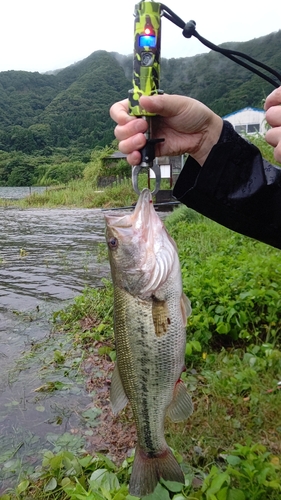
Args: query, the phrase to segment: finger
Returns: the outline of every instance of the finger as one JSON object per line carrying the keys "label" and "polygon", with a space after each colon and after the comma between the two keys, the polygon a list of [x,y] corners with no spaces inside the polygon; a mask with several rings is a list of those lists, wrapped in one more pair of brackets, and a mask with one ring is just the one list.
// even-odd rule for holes
{"label": "finger", "polygon": [[271,129],[266,133],[265,138],[268,143],[275,148],[274,151],[274,156],[277,161],[281,163],[281,125],[280,127],[276,127]]}
{"label": "finger", "polygon": [[129,122],[134,119],[136,118],[129,115],[128,114],[128,99],[124,99],[123,101],[120,101],[112,105],[110,109],[110,115],[113,120],[117,123],[121,125],[123,125]]}
{"label": "finger", "polygon": [[279,104],[281,104],[281,85],[280,87],[276,89],[270,94],[268,96],[265,101],[264,108],[267,111],[271,106],[275,106]]}
{"label": "finger", "polygon": [[130,154],[134,152],[138,152],[139,150],[143,148],[146,142],[146,139],[144,135],[140,133],[133,136],[127,139],[123,140],[119,142],[119,149],[122,153],[126,154]]}
{"label": "finger", "polygon": [[281,143],[281,125],[280,127],[276,127],[271,129],[266,132],[265,138],[266,140],[271,146],[276,147],[279,142]]}
{"label": "finger", "polygon": [[172,95],[165,94],[163,95],[145,96],[141,96],[140,101],[141,106],[147,111],[166,117],[176,116],[181,113],[183,109],[192,104],[192,99],[184,96]]}
{"label": "finger", "polygon": [[135,151],[127,156],[127,160],[129,164],[133,166],[138,165],[141,161],[141,155],[139,151]]}
{"label": "finger", "polygon": [[274,156],[277,162],[280,163],[281,163],[281,141],[275,149],[274,152]]}
{"label": "finger", "polygon": [[265,117],[267,122],[273,127],[277,127],[281,126],[281,106],[278,106],[274,105],[276,106],[271,106],[266,112],[266,113]]}
{"label": "finger", "polygon": [[146,121],[141,119],[135,119],[133,116],[133,120],[128,122],[123,125],[118,125],[116,126],[114,131],[115,135],[116,138],[120,141],[127,139],[137,134],[142,133],[142,134],[146,132],[148,125]]}

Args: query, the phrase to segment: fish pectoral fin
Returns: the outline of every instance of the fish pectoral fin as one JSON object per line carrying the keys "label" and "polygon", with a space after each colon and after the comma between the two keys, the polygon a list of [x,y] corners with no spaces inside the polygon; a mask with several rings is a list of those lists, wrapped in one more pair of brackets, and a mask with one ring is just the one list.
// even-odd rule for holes
{"label": "fish pectoral fin", "polygon": [[166,413],[169,418],[174,422],[179,422],[188,418],[193,412],[193,405],[191,397],[188,392],[182,380],[179,380],[176,384],[174,391],[173,399],[168,408]]}
{"label": "fish pectoral fin", "polygon": [[184,328],[185,327],[187,322],[187,318],[191,315],[192,310],[190,301],[187,296],[183,293],[182,294],[180,303],[181,309],[183,324]]}
{"label": "fish pectoral fin", "polygon": [[155,333],[157,337],[161,337],[165,335],[167,333],[169,324],[170,324],[169,314],[167,302],[162,300],[157,299],[156,297],[152,297],[152,314],[155,332]]}
{"label": "fish pectoral fin", "polygon": [[120,376],[118,367],[117,363],[116,363],[112,374],[110,392],[110,399],[112,407],[113,413],[116,414],[120,412],[125,407],[128,402],[128,399],[125,393],[122,382]]}

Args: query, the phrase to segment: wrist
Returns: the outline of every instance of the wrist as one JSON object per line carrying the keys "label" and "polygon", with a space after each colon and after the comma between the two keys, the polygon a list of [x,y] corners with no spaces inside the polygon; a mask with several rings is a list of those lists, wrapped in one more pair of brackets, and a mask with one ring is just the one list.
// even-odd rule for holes
{"label": "wrist", "polygon": [[211,151],[213,146],[217,144],[221,137],[223,128],[223,122],[222,118],[214,114],[212,118],[212,122],[207,125],[206,129],[203,133],[201,144],[197,152],[190,154],[197,162],[201,166],[204,164]]}

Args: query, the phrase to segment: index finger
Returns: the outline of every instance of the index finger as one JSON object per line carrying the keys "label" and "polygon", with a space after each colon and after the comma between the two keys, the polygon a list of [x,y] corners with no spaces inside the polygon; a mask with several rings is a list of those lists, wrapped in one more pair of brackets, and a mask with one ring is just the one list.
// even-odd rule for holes
{"label": "index finger", "polygon": [[112,105],[110,109],[110,115],[113,120],[120,125],[124,125],[133,119],[135,119],[135,117],[129,115],[128,112],[129,109],[128,104],[128,99],[124,99],[124,100],[118,102]]}

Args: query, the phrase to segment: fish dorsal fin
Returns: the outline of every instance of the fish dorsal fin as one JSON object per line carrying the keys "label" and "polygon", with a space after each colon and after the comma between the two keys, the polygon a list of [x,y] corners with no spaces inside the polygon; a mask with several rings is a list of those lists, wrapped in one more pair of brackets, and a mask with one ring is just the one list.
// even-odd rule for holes
{"label": "fish dorsal fin", "polygon": [[122,382],[120,376],[118,367],[117,363],[116,363],[112,374],[110,392],[110,397],[113,413],[116,414],[120,412],[126,405],[128,401],[128,399],[125,393]]}
{"label": "fish dorsal fin", "polygon": [[161,337],[165,335],[168,331],[168,329],[170,322],[169,315],[168,306],[166,301],[158,300],[157,298],[153,297],[152,298],[152,314],[155,332],[155,333],[157,337]]}
{"label": "fish dorsal fin", "polygon": [[182,380],[179,380],[176,384],[174,390],[173,399],[168,408],[166,413],[169,418],[174,422],[179,422],[187,419],[193,412],[193,404],[190,396]]}
{"label": "fish dorsal fin", "polygon": [[187,320],[187,319],[190,315],[192,311],[190,300],[188,298],[184,293],[182,293],[181,298],[180,304],[181,308],[182,318],[183,322],[183,326],[186,326]]}

